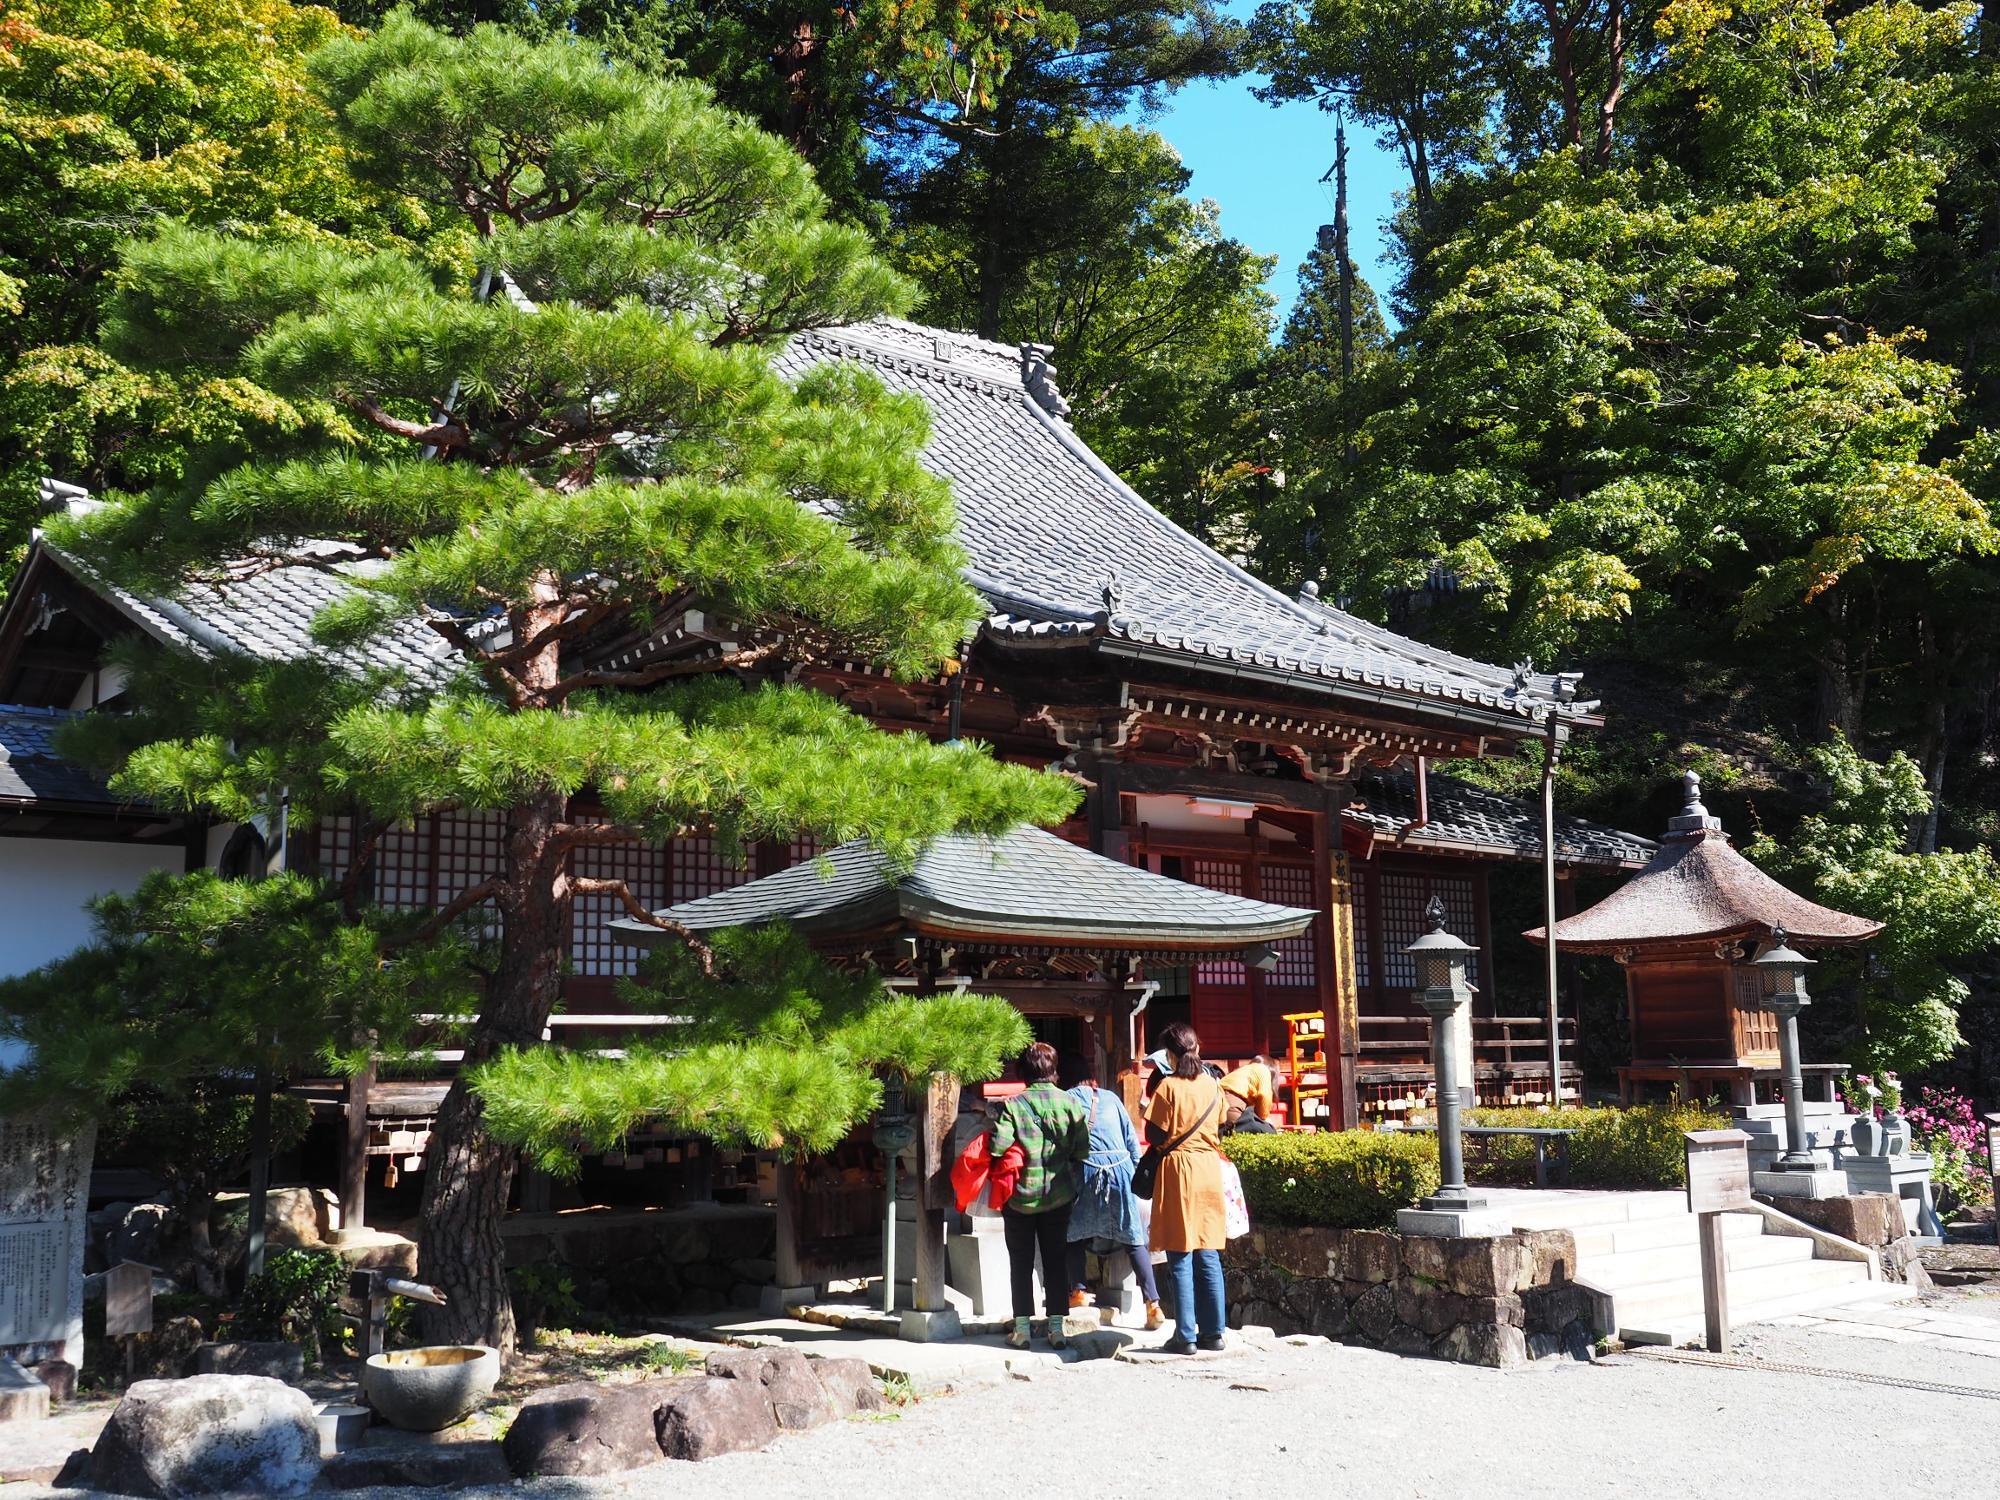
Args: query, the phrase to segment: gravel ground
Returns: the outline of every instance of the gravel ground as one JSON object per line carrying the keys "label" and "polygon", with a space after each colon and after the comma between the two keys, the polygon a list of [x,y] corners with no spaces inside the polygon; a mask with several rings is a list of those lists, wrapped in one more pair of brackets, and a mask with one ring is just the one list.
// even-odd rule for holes
{"label": "gravel ground", "polygon": [[[1588,1365],[1554,1362],[1503,1374],[1331,1345],[1265,1347],[1227,1358],[1166,1366],[1087,1362],[911,1406],[893,1416],[784,1439],[768,1451],[590,1481],[544,1481],[459,1493],[555,1500],[780,1500],[873,1500],[947,1486],[957,1500],[1075,1486],[1100,1500],[1189,1496],[1464,1497],[1596,1496],[1781,1497],[1848,1485],[1857,1474],[1893,1474],[1898,1490],[1980,1492],[1991,1482],[2000,1402],[1821,1377],[1671,1364],[1627,1355]],[[1801,1328],[1746,1329],[1739,1348],[1755,1357],[2000,1391],[2000,1361]],[[1939,1299],[1951,1312],[2000,1319],[2000,1297]],[[408,1500],[419,1491],[351,1491],[357,1500]],[[8,1488],[11,1497],[76,1493]]]}

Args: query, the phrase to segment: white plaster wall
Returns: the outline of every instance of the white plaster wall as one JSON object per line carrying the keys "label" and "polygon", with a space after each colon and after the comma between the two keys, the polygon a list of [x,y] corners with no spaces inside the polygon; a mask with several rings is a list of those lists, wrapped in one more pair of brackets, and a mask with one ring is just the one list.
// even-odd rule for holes
{"label": "white plaster wall", "polygon": [[72,951],[89,936],[90,922],[83,903],[91,897],[111,891],[130,892],[152,869],[182,869],[185,857],[180,846],[148,846],[98,842],[9,837],[0,840],[0,958],[0,977],[23,973]]}

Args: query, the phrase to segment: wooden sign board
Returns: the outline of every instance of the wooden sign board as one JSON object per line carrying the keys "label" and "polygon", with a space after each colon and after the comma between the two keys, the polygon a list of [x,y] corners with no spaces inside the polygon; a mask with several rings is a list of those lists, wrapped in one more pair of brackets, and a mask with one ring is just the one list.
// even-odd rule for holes
{"label": "wooden sign board", "polygon": [[105,1272],[106,1313],[106,1335],[116,1337],[152,1332],[153,1327],[153,1269],[149,1266],[126,1260]]}
{"label": "wooden sign board", "polygon": [[1752,1207],[1748,1152],[1749,1135],[1739,1130],[1718,1130],[1685,1132],[1688,1204],[1691,1212],[1708,1214]]}
{"label": "wooden sign board", "polygon": [[1985,1118],[1987,1125],[1987,1143],[1989,1170],[1996,1175],[2000,1175],[2000,1112],[1986,1114]]}

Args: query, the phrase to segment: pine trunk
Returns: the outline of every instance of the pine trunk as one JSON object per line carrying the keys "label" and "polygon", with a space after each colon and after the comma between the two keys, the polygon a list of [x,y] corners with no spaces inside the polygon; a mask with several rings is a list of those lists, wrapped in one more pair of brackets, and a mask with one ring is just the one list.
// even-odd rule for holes
{"label": "pine trunk", "polygon": [[478,1101],[466,1086],[464,1072],[506,1046],[537,1046],[557,1000],[569,925],[568,877],[548,858],[553,834],[564,812],[563,798],[552,794],[510,812],[508,840],[509,885],[499,904],[504,927],[500,959],[466,1049],[465,1063],[437,1115],[428,1156],[419,1275],[446,1294],[447,1304],[422,1309],[424,1337],[438,1343],[480,1343],[511,1353],[515,1342],[515,1322],[507,1280],[501,1224],[508,1207],[517,1157],[485,1131]]}

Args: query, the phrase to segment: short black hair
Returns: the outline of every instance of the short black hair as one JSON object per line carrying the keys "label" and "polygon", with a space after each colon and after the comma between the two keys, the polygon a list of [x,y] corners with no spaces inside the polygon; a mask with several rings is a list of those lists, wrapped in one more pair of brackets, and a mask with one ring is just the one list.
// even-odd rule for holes
{"label": "short black hair", "polygon": [[1081,1053],[1068,1052],[1063,1054],[1059,1061],[1058,1077],[1062,1087],[1071,1089],[1085,1083],[1097,1083],[1096,1069]]}

